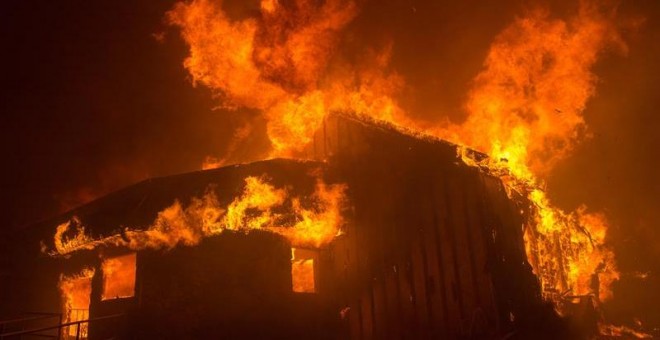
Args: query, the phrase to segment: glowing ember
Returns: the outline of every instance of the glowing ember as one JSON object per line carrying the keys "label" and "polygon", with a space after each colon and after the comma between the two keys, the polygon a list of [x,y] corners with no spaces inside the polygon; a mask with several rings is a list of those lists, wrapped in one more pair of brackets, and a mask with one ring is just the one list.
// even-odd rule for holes
{"label": "glowing ember", "polygon": [[642,339],[649,339],[653,338],[653,336],[638,330],[633,329],[629,327],[623,326],[618,326],[606,324],[599,324],[599,330],[601,334],[614,337],[630,338],[632,337]]}
{"label": "glowing ember", "polygon": [[[307,246],[320,247],[327,244],[340,233],[342,204],[345,199],[343,185],[328,185],[319,179],[316,185],[316,189],[312,196],[307,198],[292,196],[284,189],[278,189],[267,183],[265,178],[247,177],[242,195],[236,199],[226,207],[221,207],[216,194],[210,189],[203,197],[192,199],[189,205],[184,207],[178,201],[161,211],[153,224],[144,230],[126,229],[122,234],[93,239],[86,235],[78,218],[60,225],[54,239],[55,249],[50,255],[65,255],[72,252],[104,246],[126,247],[135,250],[148,248],[155,249],[170,249],[180,244],[190,246],[198,244],[202,238],[220,234],[226,230],[248,232],[255,229],[264,230],[283,235],[295,246]],[[290,204],[284,217],[272,211],[286,204]],[[67,238],[67,233],[73,233],[75,237]],[[310,203],[303,207],[302,202]]]}
{"label": "glowing ember", "polygon": [[102,298],[102,300],[131,297],[135,295],[136,263],[136,253],[127,255],[109,258],[104,260],[102,264],[102,269],[104,280]]}

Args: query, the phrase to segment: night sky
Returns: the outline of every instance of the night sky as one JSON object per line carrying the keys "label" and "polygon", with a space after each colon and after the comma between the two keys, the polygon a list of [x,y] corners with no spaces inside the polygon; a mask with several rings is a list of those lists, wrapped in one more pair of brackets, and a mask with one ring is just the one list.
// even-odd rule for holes
{"label": "night sky", "polygon": [[[246,121],[258,120],[256,112],[214,110],[216,103],[207,89],[193,87],[181,63],[188,53],[176,30],[165,23],[164,14],[175,1],[59,0],[5,0],[0,7],[0,37],[2,44],[2,61],[0,101],[2,148],[1,205],[4,218],[0,233],[10,232],[146,178],[198,170],[206,155],[223,156],[234,130]],[[622,274],[621,283],[614,285],[616,299],[609,306],[612,315],[626,322],[637,316],[650,327],[660,327],[660,40],[660,2],[653,0],[623,0],[621,15],[645,20],[639,29],[623,32],[629,47],[628,55],[606,51],[594,70],[599,79],[596,96],[589,101],[585,116],[592,137],[579,145],[574,154],[560,164],[548,178],[548,191],[555,204],[570,210],[584,203],[592,210],[605,212],[612,224],[610,234]],[[461,108],[472,78],[478,73],[492,39],[532,2],[520,1],[466,1],[442,3],[430,0],[379,0],[365,3],[360,15],[349,28],[357,36],[375,41],[393,40],[393,66],[403,75],[408,85],[403,103],[418,117],[461,119]],[[226,1],[230,14],[245,15],[258,6],[258,1]],[[254,136],[232,156],[238,161],[246,150],[263,147],[263,136]],[[547,5],[559,18],[575,8],[570,5],[554,2]],[[636,279],[626,273],[650,273],[646,280]]]}

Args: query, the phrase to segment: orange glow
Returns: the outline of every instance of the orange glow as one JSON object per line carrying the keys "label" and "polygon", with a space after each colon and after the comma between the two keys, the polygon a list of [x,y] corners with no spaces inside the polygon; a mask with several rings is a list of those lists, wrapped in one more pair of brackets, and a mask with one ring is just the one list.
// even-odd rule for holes
{"label": "orange glow", "polygon": [[270,230],[278,233],[286,237],[296,246],[309,246],[318,248],[329,244],[335,237],[341,235],[341,227],[343,220],[341,213],[342,207],[345,202],[345,185],[328,185],[319,180],[316,185],[316,189],[311,198],[312,207],[308,208],[303,207],[301,198],[292,198],[292,206],[297,216],[295,224],[289,228],[271,228]]}
{"label": "orange glow", "polygon": [[[226,152],[228,155],[234,153],[241,143],[249,136],[252,131],[252,127],[250,124],[246,124],[235,131],[233,135],[233,139],[229,143]],[[207,156],[202,165],[203,170],[218,168],[222,166],[227,165],[227,158],[220,158],[212,156]]]}
{"label": "orange glow", "polygon": [[[63,310],[66,322],[85,320],[89,319],[89,310],[91,291],[91,281],[94,274],[94,269],[84,269],[79,274],[71,276],[60,275],[58,287],[62,296]],[[70,326],[64,332],[71,336],[75,336],[77,331],[77,326]],[[86,338],[87,334],[87,324],[80,324],[80,333],[82,337]]]}
{"label": "orange glow", "polygon": [[551,206],[545,195],[542,191],[532,191],[533,202],[536,204],[533,219],[526,229],[524,234],[528,257],[536,273],[540,278],[545,296],[551,299],[559,299],[563,293],[568,292],[572,295],[596,295],[598,301],[605,301],[613,296],[609,285],[620,277],[614,262],[614,253],[605,245],[605,239],[607,224],[603,215],[599,214],[587,213],[585,207],[581,207],[573,213],[568,214]]}
{"label": "orange glow", "polygon": [[[359,13],[359,6],[352,0],[294,1],[263,0],[253,18],[232,19],[222,10],[222,1],[193,0],[179,3],[168,13],[168,22],[179,28],[190,53],[184,62],[195,86],[202,85],[212,90],[222,108],[230,110],[245,108],[262,112],[267,121],[266,129],[271,145],[271,157],[300,157],[327,115],[333,112],[352,112],[363,118],[389,122],[407,133],[437,137],[457,143],[462,160],[502,179],[511,197],[515,193],[530,200],[529,215],[524,228],[524,238],[528,260],[541,283],[543,296],[557,303],[566,295],[594,295],[599,303],[612,297],[610,284],[619,278],[612,249],[607,244],[607,221],[604,215],[592,212],[583,206],[573,211],[559,210],[545,192],[543,180],[558,162],[566,158],[588,133],[583,113],[594,94],[598,80],[592,70],[603,50],[610,47],[626,51],[616,28],[616,8],[583,0],[574,16],[566,20],[554,17],[544,10],[533,10],[518,18],[496,36],[464,102],[465,120],[461,122],[440,121],[436,124],[414,121],[396,99],[405,86],[405,80],[389,68],[394,46],[366,50],[349,63],[338,54],[343,31]],[[242,193],[225,207],[212,190],[184,206],[178,201],[160,212],[153,224],[144,230],[126,229],[123,234],[96,239],[88,237],[81,222],[75,218],[57,227],[52,255],[60,255],[101,246],[118,246],[133,249],[170,249],[179,245],[196,245],[204,238],[228,231],[266,230],[286,237],[294,247],[324,247],[340,234],[345,186],[326,184],[319,180],[312,197],[295,197],[285,188],[276,188],[263,177],[247,177]],[[293,253],[292,266],[293,291],[308,291],[311,272],[313,292],[313,259],[300,259]],[[208,157],[203,168],[214,168],[225,164],[225,158]],[[478,161],[471,158],[468,148],[487,153],[489,158]],[[236,133],[235,140],[239,141],[251,133],[248,125]]]}
{"label": "orange glow", "polygon": [[[223,220],[222,227],[231,230],[239,230],[243,228],[252,229],[259,229],[273,222],[274,217],[272,213],[272,208],[283,204],[287,195],[285,189],[276,189],[272,186],[264,182],[262,178],[253,177],[249,177],[245,179],[246,185],[243,194],[232,202],[228,207]],[[251,215],[247,214],[248,209],[256,209],[260,213]]]}
{"label": "orange glow", "polygon": [[619,277],[614,261],[614,254],[606,244],[607,224],[604,215],[587,213],[586,206],[568,214],[553,206],[543,189],[544,183],[538,178],[547,174],[557,162],[567,156],[582,136],[586,127],[582,114],[589,98],[594,95],[596,79],[591,70],[600,52],[608,45],[624,48],[615,27],[616,8],[607,8],[582,1],[576,16],[567,21],[550,18],[548,11],[537,10],[517,20],[497,36],[490,50],[482,71],[476,78],[466,104],[467,118],[462,124],[445,126],[434,132],[439,135],[488,153],[492,157],[478,165],[501,177],[509,189],[525,196],[533,203],[531,219],[525,229],[525,240],[529,260],[542,283],[544,296],[553,300],[561,299],[562,294],[581,295],[594,294],[602,301],[611,298],[610,284]]}
{"label": "orange glow", "polygon": [[[295,246],[306,246],[321,247],[328,244],[339,234],[342,222],[341,211],[345,196],[345,185],[328,185],[318,178],[314,194],[309,197],[292,196],[287,190],[276,188],[268,183],[264,177],[247,177],[242,194],[231,202],[227,207],[222,207],[215,193],[211,189],[202,197],[192,199],[189,205],[185,207],[177,201],[160,212],[153,224],[144,230],[126,229],[123,234],[93,239],[86,235],[84,229],[78,218],[60,225],[54,239],[55,250],[48,252],[52,255],[65,255],[76,251],[104,246],[125,247],[134,250],[149,249],[171,249],[180,244],[190,246],[198,244],[203,238],[218,235],[227,230],[246,232],[256,229],[264,230],[279,234],[286,238]],[[276,215],[272,210],[283,207],[285,211]],[[69,239],[65,236],[72,232],[75,236]]]}
{"label": "orange glow", "polygon": [[459,125],[451,126],[438,134],[487,153],[497,162],[503,160],[514,175],[525,180],[532,179],[532,175],[544,175],[560,160],[568,155],[583,135],[585,124],[582,114],[589,98],[594,95],[597,79],[591,70],[602,50],[609,45],[622,46],[615,25],[615,8],[606,8],[581,0],[577,15],[568,20],[552,19],[548,11],[537,10],[517,19],[495,38],[484,64],[484,68],[475,78],[465,106],[468,113],[467,120]]}
{"label": "orange glow", "polygon": [[[78,218],[74,216],[72,219],[57,226],[54,238],[55,251],[60,254],[65,254],[74,251],[85,249],[93,249],[94,246],[91,243],[92,239],[85,234],[85,229]],[[64,234],[71,230],[75,230],[73,236],[68,236]]]}
{"label": "orange glow", "polygon": [[632,337],[640,339],[650,339],[654,337],[649,334],[624,326],[618,326],[606,324],[599,324],[599,328],[600,334],[608,336],[624,338],[630,338]]}
{"label": "orange glow", "polygon": [[[381,51],[368,50],[361,59],[347,64],[334,57],[344,28],[359,12],[354,1],[331,0],[320,4],[307,0],[297,0],[288,5],[272,0],[261,0],[261,14],[249,19],[231,20],[223,12],[221,4],[203,0],[194,0],[177,6],[169,13],[170,22],[181,29],[181,34],[191,51],[184,64],[192,76],[194,84],[201,84],[213,90],[225,108],[244,107],[261,110],[268,121],[267,130],[272,146],[272,156],[298,157],[326,116],[332,111],[348,111],[371,119],[384,120],[415,134],[424,133],[458,143],[464,162],[501,177],[510,193],[515,192],[532,201],[531,215],[525,229],[525,241],[529,260],[542,284],[544,297],[558,302],[563,293],[574,295],[595,294],[601,301],[611,297],[610,284],[619,277],[611,248],[606,245],[607,224],[603,215],[590,213],[584,207],[572,212],[565,212],[555,207],[545,193],[543,179],[557,162],[568,156],[578,142],[588,136],[583,114],[588,101],[594,94],[597,81],[592,69],[602,51],[611,46],[626,52],[616,26],[616,7],[584,0],[580,2],[576,14],[567,20],[551,17],[547,10],[533,10],[516,19],[496,37],[491,46],[481,72],[475,77],[464,106],[467,119],[460,123],[442,122],[433,126],[408,118],[396,99],[404,85],[404,80],[390,69],[391,45]],[[478,162],[468,158],[467,147],[487,153],[491,158]]]}
{"label": "orange glow", "polygon": [[316,291],[315,284],[313,251],[292,248],[291,270],[292,276],[292,288],[293,292],[302,293],[315,293]]}
{"label": "orange glow", "polygon": [[221,1],[195,0],[177,4],[168,14],[169,22],[181,28],[181,36],[189,44],[190,54],[183,64],[191,74],[194,85],[201,84],[213,90],[223,108],[232,109],[241,107],[261,110],[268,120],[267,130],[272,146],[272,157],[297,156],[312,140],[313,134],[320,126],[325,116],[332,111],[350,111],[369,116],[390,119],[403,113],[391,96],[402,87],[402,80],[394,73],[382,70],[389,62],[391,46],[382,51],[365,53],[358,65],[345,63],[331,72],[328,66],[333,59],[342,31],[358,13],[358,6],[351,0],[332,0],[321,2],[306,0],[296,0],[285,5],[276,0],[262,0],[260,17],[232,21],[224,12]]}
{"label": "orange glow", "polygon": [[102,264],[102,269],[104,280],[102,298],[102,300],[121,298],[133,297],[135,293],[136,265],[136,254],[126,255],[105,259]]}

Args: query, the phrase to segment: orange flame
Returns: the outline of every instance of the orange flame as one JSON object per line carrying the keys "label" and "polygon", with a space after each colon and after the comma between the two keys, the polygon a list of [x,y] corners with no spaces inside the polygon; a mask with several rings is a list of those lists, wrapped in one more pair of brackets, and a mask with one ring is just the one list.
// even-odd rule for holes
{"label": "orange flame", "polygon": [[[79,274],[70,276],[60,275],[58,286],[62,297],[63,306],[63,310],[66,322],[81,321],[89,318],[89,310],[91,291],[91,281],[95,271],[91,268],[87,268],[82,270]],[[71,326],[65,332],[75,337],[77,331],[76,326]],[[81,335],[86,336],[87,332],[87,324],[81,324]]]}
{"label": "orange flame", "polygon": [[292,265],[292,291],[300,293],[312,293],[316,292],[314,270],[314,259],[311,255],[309,250],[307,250],[292,248],[291,267]]}
{"label": "orange flame", "polygon": [[629,327],[623,326],[619,326],[607,324],[599,324],[599,330],[600,334],[608,336],[617,337],[624,337],[628,338],[632,337],[640,339],[650,339],[654,337],[652,335]]}
{"label": "orange flame", "polygon": [[136,265],[136,253],[104,259],[101,267],[104,279],[103,290],[101,298],[103,300],[132,297],[135,293]]}
{"label": "orange flame", "polygon": [[[576,15],[568,20],[552,18],[546,10],[535,10],[516,20],[497,36],[490,49],[482,71],[476,76],[465,106],[467,117],[463,123],[445,123],[425,129],[427,133],[488,153],[492,157],[481,163],[463,157],[466,163],[479,166],[501,177],[509,189],[528,198],[533,204],[530,221],[524,233],[529,259],[544,288],[544,296],[557,301],[564,294],[595,294],[602,300],[610,298],[609,284],[618,277],[612,252],[605,243],[607,225],[602,215],[586,213],[585,207],[569,214],[553,206],[542,188],[540,177],[545,176],[559,160],[565,158],[585,135],[586,125],[582,115],[588,101],[595,93],[596,77],[591,70],[603,49],[611,45],[626,51],[616,28],[616,6],[581,0]],[[268,121],[267,132],[273,147],[273,155],[294,156],[308,144],[325,116],[332,111],[349,111],[417,131],[425,124],[410,120],[394,98],[403,87],[403,79],[389,69],[391,46],[378,53],[366,53],[365,61],[344,65],[335,54],[341,40],[341,32],[357,14],[359,8],[351,1],[331,0],[320,3],[304,0],[282,3],[276,0],[261,0],[260,14],[253,18],[233,20],[224,13],[220,2],[194,0],[185,4],[179,3],[169,14],[170,22],[178,27],[191,52],[184,64],[192,76],[194,84],[202,84],[212,89],[226,108],[244,107],[261,110]]]}
{"label": "orange flame", "polygon": [[[321,179],[317,180],[316,189],[312,196],[304,198],[292,196],[284,189],[278,189],[267,183],[265,178],[246,177],[243,194],[226,207],[222,207],[215,193],[210,189],[202,198],[193,198],[188,206],[184,207],[177,201],[160,212],[154,222],[146,230],[127,229],[121,234],[94,239],[85,234],[85,228],[77,217],[59,226],[54,240],[55,250],[51,251],[50,255],[65,255],[76,251],[93,249],[100,246],[126,247],[135,250],[146,249],[171,249],[180,244],[190,246],[198,244],[203,238],[220,234],[226,230],[248,232],[255,229],[265,230],[285,236],[294,246],[306,246],[321,247],[328,244],[339,234],[342,222],[341,211],[345,196],[345,185],[327,185]],[[284,217],[274,213],[273,210],[284,206],[289,201],[291,208]],[[311,203],[311,207],[303,207],[302,201]],[[65,234],[73,232],[74,236],[68,239]]]}
{"label": "orange flame", "polygon": [[[57,226],[54,241],[55,251],[60,254],[64,254],[83,249],[93,249],[93,246],[89,247],[91,243],[92,239],[86,235],[84,226],[82,226],[80,221],[75,215],[72,219]],[[68,237],[64,234],[73,228],[76,231],[72,237]],[[42,244],[42,251],[45,251],[45,245]]]}
{"label": "orange flame", "polygon": [[528,258],[541,282],[544,295],[551,299],[556,300],[566,294],[575,295],[594,295],[600,302],[612,298],[610,284],[620,278],[614,260],[614,254],[605,242],[607,223],[603,214],[586,213],[586,207],[582,206],[572,213],[566,213],[552,206],[543,192],[536,189],[530,192],[529,196],[535,205],[533,220],[526,228],[524,236]]}
{"label": "orange flame", "polygon": [[572,213],[565,213],[551,204],[538,177],[547,174],[556,162],[567,156],[583,134],[586,127],[582,114],[590,97],[594,94],[596,78],[591,70],[600,52],[607,46],[612,44],[624,48],[615,26],[616,8],[599,7],[583,0],[576,16],[568,21],[550,18],[548,11],[538,10],[523,18],[518,19],[498,36],[491,47],[482,72],[476,77],[466,105],[468,116],[465,122],[440,128],[435,133],[486,152],[492,156],[482,166],[499,173],[509,188],[525,196],[534,204],[532,220],[526,229],[525,238],[528,257],[543,286],[545,296],[556,301],[563,294],[581,295],[594,294],[602,301],[612,296],[609,285],[619,277],[614,261],[614,254],[605,244],[607,224],[603,215],[586,213],[585,206]]}
{"label": "orange flame", "polygon": [[[334,111],[351,111],[361,116],[387,121],[416,133],[420,131],[488,153],[491,158],[478,162],[463,154],[464,161],[501,177],[509,191],[525,196],[533,204],[524,236],[528,258],[543,287],[544,297],[558,302],[565,295],[596,295],[601,301],[611,297],[610,283],[619,277],[611,249],[606,245],[607,225],[604,215],[590,213],[583,207],[568,213],[554,207],[543,189],[542,178],[587,135],[583,113],[588,101],[595,93],[596,76],[591,71],[602,50],[609,45],[626,50],[616,30],[616,8],[581,1],[576,15],[569,20],[553,19],[547,11],[537,10],[517,19],[497,36],[490,49],[482,71],[476,77],[464,107],[468,116],[461,124],[446,122],[430,128],[407,117],[395,97],[405,85],[401,76],[389,69],[392,45],[380,51],[370,50],[356,61],[346,62],[337,54],[343,31],[358,13],[358,6],[351,0],[295,1],[262,0],[256,17],[233,19],[223,11],[221,1],[193,0],[175,6],[168,14],[168,21],[178,27],[191,52],[184,63],[195,85],[200,84],[211,89],[226,109],[247,108],[262,111],[267,120],[267,132],[272,145],[272,156],[297,156],[311,141],[326,115]],[[123,234],[92,240],[76,218],[57,227],[53,254],[60,255],[104,245],[122,246],[132,249],[170,249],[180,244],[195,245],[203,238],[230,230],[247,232],[256,228],[282,234],[295,246],[319,247],[327,244],[340,232],[341,218],[340,212],[345,186],[317,183],[313,209],[303,208],[302,200],[265,182],[263,178],[249,177],[242,195],[223,208],[212,191],[183,207],[178,201],[161,212],[147,230],[125,230]],[[293,218],[282,218],[275,209],[290,202]],[[221,166],[226,160],[209,158],[207,167]]]}
{"label": "orange flame", "polygon": [[596,78],[591,70],[602,50],[612,44],[624,48],[615,26],[615,8],[602,8],[585,1],[581,1],[577,15],[569,20],[552,19],[547,11],[537,9],[525,17],[516,19],[513,23],[497,36],[489,51],[483,70],[475,79],[466,104],[467,120],[461,124],[442,129],[436,133],[452,140],[488,153],[496,161],[505,160],[510,171],[519,178],[534,181],[534,175],[544,175],[560,160],[568,155],[583,134],[586,125],[582,115],[588,99],[595,94]]}
{"label": "orange flame", "polygon": [[391,97],[402,85],[400,77],[381,70],[389,62],[390,48],[378,53],[366,53],[364,63],[368,67],[356,68],[350,63],[331,71],[329,65],[340,40],[340,33],[357,14],[357,6],[351,0],[332,0],[321,2],[309,0],[298,0],[284,4],[276,0],[262,0],[259,17],[239,20],[230,19],[222,9],[222,1],[195,0],[188,3],[179,3],[168,14],[169,22],[180,27],[182,36],[190,48],[190,54],[183,64],[192,76],[193,84],[202,84],[213,90],[220,100],[222,107],[230,109],[241,107],[262,110],[268,121],[267,130],[273,149],[272,156],[289,156],[297,154],[312,141],[313,135],[329,112],[342,110],[389,119],[403,113]]}

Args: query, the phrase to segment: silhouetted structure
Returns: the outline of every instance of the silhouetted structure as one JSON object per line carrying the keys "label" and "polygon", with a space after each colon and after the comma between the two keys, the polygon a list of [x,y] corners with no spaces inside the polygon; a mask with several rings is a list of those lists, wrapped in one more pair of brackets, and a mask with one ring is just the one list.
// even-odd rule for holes
{"label": "silhouetted structure", "polygon": [[[307,157],[317,161],[271,160],[148,180],[101,198],[53,220],[46,221],[16,236],[9,256],[16,259],[8,277],[3,277],[3,308],[57,311],[62,307],[56,284],[61,273],[74,273],[86,266],[95,267],[89,310],[90,317],[127,313],[121,336],[132,338],[350,338],[354,339],[415,338],[496,338],[517,330],[519,335],[539,331],[553,337],[564,329],[551,307],[542,304],[538,283],[526,260],[522,234],[524,201],[509,200],[500,180],[462,163],[457,157],[456,146],[439,140],[411,136],[384,125],[338,114],[328,117],[307,151]],[[267,175],[275,186],[289,186],[295,193],[312,193],[315,179],[310,172],[320,173],[328,183],[347,183],[349,204],[344,214],[347,220],[343,233],[328,247],[310,250],[314,260],[315,293],[292,292],[290,244],[281,236],[260,231],[247,234],[228,232],[204,240],[195,247],[180,246],[170,251],[143,250],[137,252],[135,297],[102,301],[103,273],[100,267],[101,259],[127,253],[125,249],[104,248],[77,252],[69,258],[51,258],[40,253],[41,241],[51,242],[56,226],[75,215],[81,219],[93,235],[106,235],[122,226],[148,226],[159,212],[177,199],[186,202],[205,193],[210,184],[225,206],[239,194],[245,177]],[[92,325],[89,336],[99,338],[118,330],[115,326]]]}

